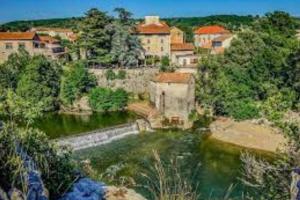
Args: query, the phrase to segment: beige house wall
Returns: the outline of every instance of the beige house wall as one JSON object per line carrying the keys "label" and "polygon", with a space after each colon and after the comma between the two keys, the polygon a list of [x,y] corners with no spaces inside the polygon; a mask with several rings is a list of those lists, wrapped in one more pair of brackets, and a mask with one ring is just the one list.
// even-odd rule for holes
{"label": "beige house wall", "polygon": [[164,117],[170,120],[174,117],[177,117],[184,122],[184,127],[187,128],[191,126],[191,123],[188,118],[191,111],[195,109],[195,80],[191,78],[190,83],[186,84],[172,83],[164,83],[150,82],[150,100]]}
{"label": "beige house wall", "polygon": [[[52,48],[56,48],[61,46],[59,45],[47,45],[43,48],[35,48],[35,44],[39,45],[39,41],[29,40],[0,40],[0,63],[2,63],[6,61],[11,54],[16,53],[18,52],[20,44],[25,45],[25,49],[31,56],[36,55],[43,55],[51,59],[56,59],[60,56],[64,54],[64,52],[58,53],[53,53]],[[6,49],[6,44],[12,44],[12,49]]]}
{"label": "beige house wall", "polygon": [[145,51],[145,53],[146,55],[163,57],[164,56],[170,56],[170,35],[164,34],[154,34],[152,35],[138,35],[138,36]]}
{"label": "beige house wall", "polygon": [[172,51],[171,54],[171,63],[174,64],[180,64],[178,59],[177,56],[182,55],[193,55],[194,53],[194,51]]}
{"label": "beige house wall", "polygon": [[207,45],[211,45],[212,44],[212,40],[220,36],[222,36],[222,34],[195,34],[194,37],[194,43],[196,47],[202,47]]}
{"label": "beige house wall", "polygon": [[184,43],[184,32],[179,29],[175,27],[172,27],[170,32],[171,36],[170,34],[171,40],[171,44],[178,43],[176,44],[180,43],[180,44]]}
{"label": "beige house wall", "polygon": [[[5,62],[12,53],[14,53],[18,52],[19,46],[20,45],[25,45],[25,49],[30,55],[34,55],[35,48],[34,47],[34,42],[31,40],[0,40],[0,63],[1,63]],[[6,44],[12,44],[12,49],[6,49]]]}

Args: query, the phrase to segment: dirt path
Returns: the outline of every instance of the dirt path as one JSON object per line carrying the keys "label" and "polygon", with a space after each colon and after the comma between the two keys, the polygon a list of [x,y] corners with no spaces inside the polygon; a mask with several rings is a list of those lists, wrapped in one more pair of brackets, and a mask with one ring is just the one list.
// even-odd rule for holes
{"label": "dirt path", "polygon": [[286,140],[283,135],[278,132],[278,130],[268,126],[255,124],[249,121],[238,122],[232,121],[234,120],[224,118],[220,118],[211,124],[210,127],[212,133],[212,137],[219,140],[241,146],[249,148],[261,150],[271,152],[275,152],[279,149],[283,149],[286,142]]}

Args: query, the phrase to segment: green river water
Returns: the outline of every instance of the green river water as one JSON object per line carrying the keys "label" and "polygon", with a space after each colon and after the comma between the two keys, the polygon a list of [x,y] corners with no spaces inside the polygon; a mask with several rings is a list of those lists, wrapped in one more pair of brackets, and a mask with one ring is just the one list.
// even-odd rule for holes
{"label": "green river water", "polygon": [[[242,148],[214,140],[198,132],[173,130],[161,130],[153,133],[147,133],[138,135],[130,136],[124,139],[102,146],[78,152],[73,156],[79,160],[84,160],[89,159],[93,168],[100,174],[107,174],[104,177],[105,182],[110,181],[111,184],[118,184],[121,176],[126,179],[133,178],[137,185],[144,185],[145,179],[140,175],[143,173],[148,173],[153,165],[153,150],[157,150],[163,161],[176,160],[180,169],[181,174],[193,185],[198,189],[201,194],[201,199],[221,199],[232,184],[234,185],[232,197],[239,199],[242,197],[244,191],[248,191],[242,185],[240,181],[242,164],[240,160],[240,153],[247,150]],[[136,116],[130,113],[114,113],[110,114],[94,114],[88,117],[52,114],[39,121],[36,126],[43,130],[52,138],[57,138],[101,128],[129,122],[135,120]],[[134,187],[137,191],[150,198],[148,191],[141,187]],[[251,152],[257,155],[265,157],[270,156],[256,151]]]}

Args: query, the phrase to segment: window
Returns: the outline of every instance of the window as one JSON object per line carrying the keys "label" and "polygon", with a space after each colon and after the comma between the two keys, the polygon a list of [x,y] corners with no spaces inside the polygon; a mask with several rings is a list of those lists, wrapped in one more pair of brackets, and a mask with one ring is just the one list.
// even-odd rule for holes
{"label": "window", "polygon": [[162,45],[164,42],[164,40],[162,38],[161,41]]}
{"label": "window", "polygon": [[6,48],[7,49],[13,49],[13,44],[11,43],[7,43],[5,44]]}
{"label": "window", "polygon": [[150,51],[150,47],[147,47],[147,50]]}
{"label": "window", "polygon": [[150,39],[148,39],[147,42],[149,45],[151,43]]}
{"label": "window", "polygon": [[164,51],[164,47],[161,47],[161,51],[163,52]]}
{"label": "window", "polygon": [[33,44],[34,48],[39,48],[39,43],[34,42]]}
{"label": "window", "polygon": [[18,46],[19,44],[19,48],[25,49],[26,46],[25,43],[19,43]]}

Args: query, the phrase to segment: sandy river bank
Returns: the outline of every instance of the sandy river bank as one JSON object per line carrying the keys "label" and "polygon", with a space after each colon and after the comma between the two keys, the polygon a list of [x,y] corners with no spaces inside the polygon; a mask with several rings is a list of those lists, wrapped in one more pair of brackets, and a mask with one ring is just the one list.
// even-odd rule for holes
{"label": "sandy river bank", "polygon": [[211,137],[221,141],[244,147],[249,148],[271,152],[275,152],[278,150],[284,150],[284,145],[287,141],[283,135],[279,130],[268,125],[262,125],[254,123],[251,121],[247,121],[237,122],[233,120],[225,118],[219,118],[209,126],[212,134]]}

